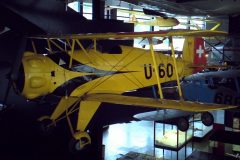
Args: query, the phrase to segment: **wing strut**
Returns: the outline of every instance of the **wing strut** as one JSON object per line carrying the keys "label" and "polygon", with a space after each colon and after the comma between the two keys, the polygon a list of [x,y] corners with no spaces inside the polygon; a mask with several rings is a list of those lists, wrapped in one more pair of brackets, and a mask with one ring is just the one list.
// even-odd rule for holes
{"label": "wing strut", "polygon": [[178,74],[176,60],[174,48],[173,43],[172,36],[169,37],[169,38],[171,50],[173,61],[174,69],[175,71],[174,72],[176,73],[176,77],[179,93],[180,99],[182,99],[182,92],[180,84],[179,75]]}
{"label": "wing strut", "polygon": [[[47,41],[51,42],[49,44],[51,47],[51,43],[56,47],[63,52],[65,52],[65,50],[59,45],[52,40],[53,39],[48,38]],[[50,48],[49,47],[49,49],[50,49]]]}
{"label": "wing strut", "polygon": [[31,42],[34,53],[37,54],[37,50],[34,42],[32,38],[31,41]]}
{"label": "wing strut", "polygon": [[52,53],[53,53],[52,48],[50,42],[49,38],[48,40],[47,38],[47,43],[49,51]]}
{"label": "wing strut", "polygon": [[75,47],[75,44],[76,40],[74,39],[73,38],[71,48],[70,57],[69,68],[73,67],[72,66],[73,55]]}
{"label": "wing strut", "polygon": [[149,42],[150,48],[151,53],[154,65],[154,69],[156,74],[156,76],[158,87],[160,98],[161,99],[163,99],[163,95],[161,86],[159,77],[159,73],[157,65],[154,51],[153,47],[153,43],[152,38],[148,38]]}
{"label": "wing strut", "polygon": [[76,39],[76,42],[83,51],[83,53],[87,56],[88,60],[92,63],[93,61],[93,57],[91,60],[91,58],[86,50],[83,46],[81,42],[80,43],[79,39]]}

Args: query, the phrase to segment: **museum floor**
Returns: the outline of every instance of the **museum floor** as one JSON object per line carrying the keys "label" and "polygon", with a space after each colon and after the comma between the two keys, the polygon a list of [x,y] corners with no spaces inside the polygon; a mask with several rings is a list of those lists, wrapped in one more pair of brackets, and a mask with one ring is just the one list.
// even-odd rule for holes
{"label": "museum floor", "polygon": [[[111,160],[116,159],[120,160],[141,159],[154,159],[153,157],[160,159],[176,160],[177,159],[181,160],[185,159],[192,160],[225,160],[236,159],[237,154],[227,155],[226,156],[227,152],[231,152],[231,145],[225,145],[225,153],[216,153],[212,154],[213,150],[212,141],[208,140],[211,134],[206,135],[203,139],[197,138],[191,140],[179,149],[171,150],[169,148],[164,150],[155,146],[154,145],[154,123],[147,121],[142,121],[138,122],[134,121],[130,123],[120,124],[111,125],[105,132],[103,138],[103,143],[105,147],[105,160]],[[158,132],[158,131],[162,130],[161,126],[157,126],[156,133],[156,140],[158,141],[160,137],[162,137],[157,134],[163,134]],[[176,144],[175,139],[177,137],[168,137],[171,139],[166,142],[169,143]],[[137,154],[141,154],[141,156],[136,156]],[[227,138],[222,136],[222,140],[223,139]],[[169,130],[173,129],[172,126]],[[167,129],[166,129],[165,136],[167,132]],[[233,139],[238,137],[234,136]],[[140,158],[144,156],[146,158]]]}

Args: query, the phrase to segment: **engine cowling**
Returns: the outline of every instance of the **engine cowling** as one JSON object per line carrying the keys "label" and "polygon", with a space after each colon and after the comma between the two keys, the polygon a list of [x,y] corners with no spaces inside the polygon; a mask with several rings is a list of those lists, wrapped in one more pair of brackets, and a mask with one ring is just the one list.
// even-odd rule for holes
{"label": "engine cowling", "polygon": [[48,57],[43,55],[39,55],[25,54],[25,55],[22,60],[22,65],[20,71],[18,80],[16,82],[16,87],[21,94],[28,99],[33,99],[50,93],[59,86],[66,81],[65,74],[65,70],[56,64]]}

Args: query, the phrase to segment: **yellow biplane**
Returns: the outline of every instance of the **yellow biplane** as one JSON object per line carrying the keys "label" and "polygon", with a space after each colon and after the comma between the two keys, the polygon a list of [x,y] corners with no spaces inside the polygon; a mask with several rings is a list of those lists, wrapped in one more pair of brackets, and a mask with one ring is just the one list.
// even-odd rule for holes
{"label": "yellow biplane", "polygon": [[[24,76],[20,76],[17,81],[16,86],[22,95],[30,100],[49,94],[57,93],[62,97],[51,115],[40,117],[39,121],[45,131],[49,131],[60,120],[66,117],[73,139],[72,147],[80,150],[91,144],[91,139],[87,131],[89,124],[96,114],[99,108],[100,104],[104,102],[112,104],[113,109],[115,104],[155,109],[170,109],[202,113],[202,122],[210,126],[213,122],[212,116],[208,111],[234,108],[234,106],[206,104],[181,100],[168,100],[164,99],[161,87],[161,83],[177,80],[179,87],[179,80],[180,78],[191,74],[201,67],[206,66],[206,58],[204,55],[204,45],[202,37],[221,36],[226,36],[225,32],[218,31],[184,30],[170,30],[166,31],[125,33],[86,34],[51,36],[41,36],[29,37],[32,42],[34,52],[25,52],[22,61],[22,65],[21,69]],[[135,48],[127,46],[114,46],[109,53],[99,51],[97,43],[100,40],[113,40],[138,38],[143,37],[148,38],[150,45],[150,50]],[[155,53],[153,48],[152,41],[152,37],[168,37],[171,43],[171,56],[165,55],[161,53]],[[154,85],[158,86],[159,99],[147,97],[127,96],[123,93]],[[182,57],[175,58],[175,53],[172,41],[172,36],[184,36],[185,40],[183,50]],[[46,40],[48,47],[49,54],[38,54],[34,42],[37,39]],[[78,114],[76,127],[74,126],[70,117],[75,111]],[[85,40],[92,40],[93,44],[92,47],[84,47],[82,43]],[[180,128],[188,125],[188,120],[181,122]],[[60,46],[56,41],[64,41],[65,47]],[[182,95],[180,87],[179,94]],[[58,48],[57,52],[54,48]],[[95,122],[94,125],[99,125]]]}

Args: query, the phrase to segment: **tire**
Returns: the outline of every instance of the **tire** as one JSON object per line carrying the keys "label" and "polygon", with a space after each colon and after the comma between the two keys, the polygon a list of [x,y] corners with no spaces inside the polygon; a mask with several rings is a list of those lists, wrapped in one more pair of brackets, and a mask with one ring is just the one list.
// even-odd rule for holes
{"label": "tire", "polygon": [[205,126],[209,126],[213,125],[214,121],[214,118],[212,114],[208,112],[205,112],[201,114],[201,120],[202,122]]}
{"label": "tire", "polygon": [[179,119],[178,119],[177,123],[177,127],[180,131],[184,132],[188,130],[189,128],[189,123],[187,119],[185,118],[181,118]]}

